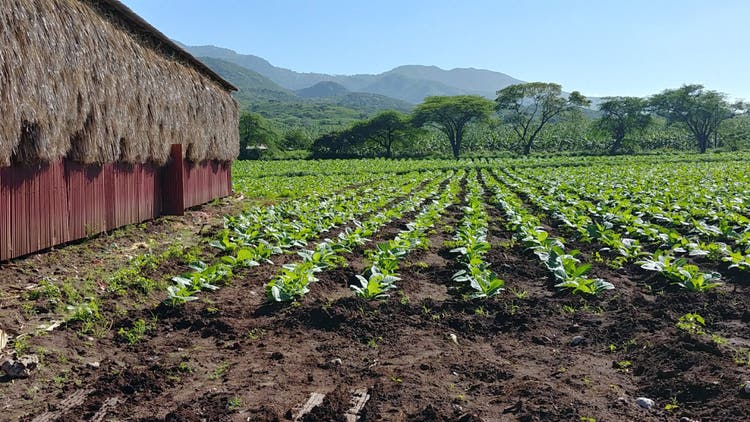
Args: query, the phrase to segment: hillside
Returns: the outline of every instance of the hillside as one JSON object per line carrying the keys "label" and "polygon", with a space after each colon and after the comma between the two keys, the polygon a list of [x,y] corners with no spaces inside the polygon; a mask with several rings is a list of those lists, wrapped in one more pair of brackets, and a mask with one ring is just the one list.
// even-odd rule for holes
{"label": "hillside", "polygon": [[260,100],[293,101],[297,99],[293,92],[282,87],[266,77],[256,72],[228,61],[220,59],[208,57],[197,57],[204,63],[221,76],[229,81],[236,86],[239,90],[235,95],[238,101],[242,104]]}
{"label": "hillside", "polygon": [[407,65],[398,67],[382,75],[397,75],[414,80],[420,80],[436,82],[448,87],[453,87],[461,90],[460,94],[472,94],[481,95],[490,98],[495,98],[496,91],[510,85],[522,83],[524,82],[503,73],[480,69],[468,68],[458,68],[450,70],[444,70],[434,66]]}
{"label": "hillside", "polygon": [[381,111],[390,109],[406,112],[411,111],[412,105],[402,101],[376,94],[349,92],[345,87],[329,82],[325,82],[302,91],[302,96],[281,86],[259,73],[226,60],[208,57],[198,57],[207,65],[238,88],[234,95],[242,109],[256,112],[273,121],[281,128],[302,127],[314,132],[334,130],[360,119],[369,117]]}
{"label": "hillside", "polygon": [[266,60],[256,56],[241,54],[229,49],[212,46],[182,46],[194,55],[225,60],[259,73],[277,84],[289,90],[302,90],[312,87],[321,82],[333,82],[351,91],[378,94],[415,104],[419,103],[428,95],[448,95],[469,94],[482,95],[489,98],[494,98],[496,91],[512,84],[524,82],[503,73],[471,68],[461,68],[446,70],[433,66],[408,65],[399,67],[376,75],[332,75],[317,73],[302,73],[274,66]]}
{"label": "hillside", "polygon": [[345,87],[337,83],[330,81],[323,81],[315,84],[315,85],[295,91],[298,96],[305,98],[331,98],[347,94],[350,91]]}
{"label": "hillside", "polygon": [[371,115],[384,110],[395,110],[403,112],[409,112],[413,108],[412,104],[383,95],[364,92],[351,92],[342,85],[329,81],[324,81],[307,88],[295,92],[299,96],[317,102],[322,102],[352,109]]}

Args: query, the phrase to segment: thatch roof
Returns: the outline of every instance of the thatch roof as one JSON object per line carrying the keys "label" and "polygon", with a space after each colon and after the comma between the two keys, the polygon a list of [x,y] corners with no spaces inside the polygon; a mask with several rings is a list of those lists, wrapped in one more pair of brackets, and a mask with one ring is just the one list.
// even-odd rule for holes
{"label": "thatch roof", "polygon": [[238,155],[238,107],[229,92],[233,87],[115,0],[2,0],[0,11],[0,166],[54,160],[64,156],[86,164],[118,161],[163,163],[168,159],[171,143],[182,143],[188,158],[194,161],[207,159],[232,160]]}

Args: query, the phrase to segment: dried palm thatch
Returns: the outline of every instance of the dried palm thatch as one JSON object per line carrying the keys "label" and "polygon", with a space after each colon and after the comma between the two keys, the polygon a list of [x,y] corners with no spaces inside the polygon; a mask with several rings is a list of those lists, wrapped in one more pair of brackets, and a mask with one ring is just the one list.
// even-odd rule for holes
{"label": "dried palm thatch", "polygon": [[90,164],[120,161],[131,163],[152,162],[162,164],[168,159],[171,144],[181,143],[188,159],[199,162],[206,159],[226,161],[234,159],[238,153],[238,109],[226,86],[194,66],[128,27],[128,22],[105,4],[120,4],[109,0],[2,0],[0,11],[0,166],[51,161],[65,156],[79,162]]}

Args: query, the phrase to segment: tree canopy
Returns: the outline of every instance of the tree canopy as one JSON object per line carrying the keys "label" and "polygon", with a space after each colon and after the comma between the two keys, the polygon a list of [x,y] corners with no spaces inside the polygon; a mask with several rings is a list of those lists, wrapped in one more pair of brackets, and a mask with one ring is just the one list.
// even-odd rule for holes
{"label": "tree canopy", "polygon": [[262,151],[275,150],[279,141],[282,137],[274,128],[271,123],[259,114],[250,112],[245,112],[240,117],[239,124],[240,146],[240,159],[248,159],[259,158]]}
{"label": "tree canopy", "polygon": [[733,107],[727,102],[725,94],[710,90],[705,90],[702,84],[689,84],[676,89],[668,89],[651,97],[650,102],[652,109],[658,114],[666,118],[669,124],[680,123],[685,124],[695,138],[698,150],[702,153],[706,152],[711,136],[715,134],[721,123],[733,115]]}
{"label": "tree canopy", "polygon": [[636,97],[605,97],[599,107],[602,115],[595,123],[597,128],[611,136],[614,140],[609,150],[610,154],[616,154],[622,146],[623,142],[626,137],[643,131],[652,123],[652,117],[647,111],[648,101],[642,98]]}
{"label": "tree canopy", "polygon": [[457,96],[437,96],[427,97],[424,102],[416,107],[412,115],[412,122],[417,127],[428,125],[435,127],[447,136],[454,158],[459,158],[464,134],[467,125],[471,122],[488,118],[492,112],[492,102],[480,96],[464,95]]}
{"label": "tree canopy", "polygon": [[537,82],[511,85],[497,92],[495,103],[497,110],[504,118],[506,122],[512,125],[514,131],[517,135],[522,146],[524,155],[529,155],[534,142],[546,124],[562,113],[573,109],[578,106],[585,106],[591,103],[584,96],[577,91],[570,93],[566,99],[562,94],[562,90],[560,84]]}
{"label": "tree canopy", "polygon": [[371,142],[383,148],[385,156],[389,158],[392,157],[393,148],[396,143],[405,143],[410,136],[411,127],[408,116],[397,111],[385,111],[380,113],[371,119],[360,122],[356,124],[349,130],[352,134],[354,139],[360,140],[364,142]]}

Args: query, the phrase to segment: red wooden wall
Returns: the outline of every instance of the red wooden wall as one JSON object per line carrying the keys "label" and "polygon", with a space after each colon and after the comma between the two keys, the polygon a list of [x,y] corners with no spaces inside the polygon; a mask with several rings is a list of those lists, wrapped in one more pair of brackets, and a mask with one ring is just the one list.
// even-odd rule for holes
{"label": "red wooden wall", "polygon": [[0,261],[9,259],[126,225],[152,219],[164,214],[181,214],[185,209],[231,194],[231,164],[208,162],[193,165],[182,159],[180,148],[172,153],[179,158],[163,168],[144,164],[128,165],[116,163],[99,166],[87,166],[64,160],[42,165],[0,168]]}

